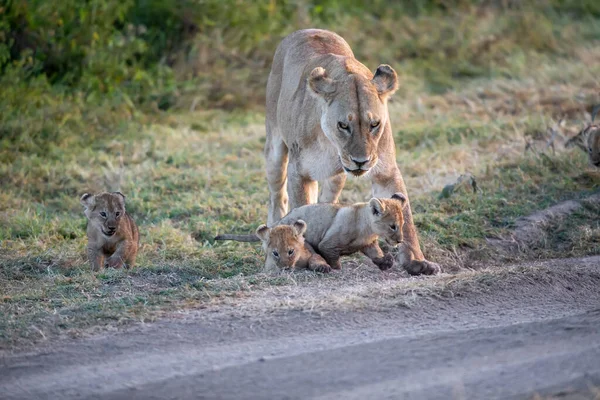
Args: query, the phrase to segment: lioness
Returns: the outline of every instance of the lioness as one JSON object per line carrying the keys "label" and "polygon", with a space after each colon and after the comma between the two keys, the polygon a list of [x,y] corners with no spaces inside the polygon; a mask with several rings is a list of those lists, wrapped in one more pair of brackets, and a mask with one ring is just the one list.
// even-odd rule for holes
{"label": "lioness", "polygon": [[256,235],[262,242],[264,252],[266,257],[265,264],[265,271],[272,271],[278,269],[289,270],[299,268],[306,268],[318,272],[329,273],[331,268],[320,255],[316,254],[310,245],[306,243],[303,235],[307,228],[307,224],[303,220],[299,219],[291,225],[279,225],[269,229],[266,225],[259,226],[256,231]]}
{"label": "lioness", "polygon": [[[279,221],[276,227],[283,225],[294,225],[298,220],[306,221],[306,229],[304,233],[305,242],[317,251],[331,268],[341,269],[340,257],[361,251],[375,263],[380,269],[385,270],[393,267],[393,257],[389,254],[384,255],[378,244],[378,237],[383,238],[389,245],[396,246],[403,241],[403,228],[404,221],[403,210],[407,203],[406,197],[401,193],[393,194],[392,199],[373,198],[367,203],[358,203],[347,207],[339,204],[323,203],[307,205],[296,208]],[[214,240],[260,241],[258,230],[256,235],[219,235]]]}
{"label": "lioness", "polygon": [[119,268],[124,266],[128,268],[134,266],[139,244],[139,233],[138,228],[132,218],[125,211],[125,196],[119,192],[92,194],[84,193],[79,201],[85,208],[84,213],[88,219],[87,229],[88,243],[87,250],[90,264],[93,271],[98,271],[102,266],[106,267]]}
{"label": "lioness", "polygon": [[[277,48],[268,80],[266,108],[266,139],[265,150],[267,178],[270,194],[268,221],[270,227],[288,212],[288,195],[290,209],[317,202],[318,180],[323,184],[318,202],[335,204],[345,183],[346,173],[355,176],[365,176],[372,181],[372,197],[387,198],[399,191],[406,196],[405,184],[396,163],[396,155],[386,101],[398,88],[397,74],[389,65],[380,65],[374,74],[356,60],[348,44],[337,34],[324,30],[310,29],[295,32],[286,37]],[[404,208],[404,235],[406,242],[398,252],[398,261],[410,274],[434,274],[440,271],[440,266],[424,259],[413,222],[410,205]]]}

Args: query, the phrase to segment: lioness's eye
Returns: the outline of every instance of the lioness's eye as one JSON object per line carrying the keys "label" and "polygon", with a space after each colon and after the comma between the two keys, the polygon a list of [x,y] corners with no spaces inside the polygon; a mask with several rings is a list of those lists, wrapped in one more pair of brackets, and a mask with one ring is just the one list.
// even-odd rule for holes
{"label": "lioness's eye", "polygon": [[291,255],[289,256],[293,255],[295,250],[293,249],[289,249],[288,251],[288,255]]}
{"label": "lioness's eye", "polygon": [[342,130],[348,130],[349,125],[345,123],[340,121],[339,123],[338,121],[338,128]]}
{"label": "lioness's eye", "polygon": [[100,212],[100,215],[104,218],[108,217],[106,216],[108,215],[104,212]]}
{"label": "lioness's eye", "polygon": [[120,212],[116,212],[116,217],[118,217],[122,214]]}
{"label": "lioness's eye", "polygon": [[392,224],[391,226],[390,224],[390,229],[395,232],[396,230],[397,232],[397,226],[396,224]]}
{"label": "lioness's eye", "polygon": [[279,253],[275,250],[272,251],[273,256],[277,258],[279,257]]}
{"label": "lioness's eye", "polygon": [[378,127],[379,127],[380,123],[380,121],[372,121],[370,125],[372,129],[374,129]]}

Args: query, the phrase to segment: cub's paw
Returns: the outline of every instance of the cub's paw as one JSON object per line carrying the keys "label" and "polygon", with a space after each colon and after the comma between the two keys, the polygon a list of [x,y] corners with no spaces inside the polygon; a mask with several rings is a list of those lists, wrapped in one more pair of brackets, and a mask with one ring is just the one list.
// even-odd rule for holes
{"label": "cub's paw", "polygon": [[379,267],[379,269],[383,271],[392,268],[394,264],[394,258],[392,254],[388,253],[382,257],[373,259],[372,261]]}
{"label": "cub's paw", "polygon": [[314,266],[313,269],[315,272],[326,273],[330,273],[332,269],[328,264],[320,264]]}
{"label": "cub's paw", "polygon": [[124,267],[124,264],[122,260],[118,258],[109,258],[105,261],[104,266],[106,268],[120,268]]}
{"label": "cub's paw", "polygon": [[411,275],[435,275],[441,273],[441,267],[436,263],[425,260],[420,261],[416,260],[412,260],[409,264],[405,266],[406,271]]}

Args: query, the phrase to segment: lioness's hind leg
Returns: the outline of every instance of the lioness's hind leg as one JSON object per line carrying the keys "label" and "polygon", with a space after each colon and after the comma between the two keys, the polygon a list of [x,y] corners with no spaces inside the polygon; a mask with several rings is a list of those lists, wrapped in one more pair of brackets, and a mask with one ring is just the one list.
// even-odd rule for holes
{"label": "lioness's hind leg", "polygon": [[322,182],[322,189],[319,198],[319,203],[337,203],[342,190],[345,184],[346,180],[346,174],[342,173],[334,176]]}
{"label": "lioness's hind leg", "polygon": [[287,214],[288,208],[288,195],[286,190],[288,153],[287,147],[279,135],[275,136],[267,133],[267,138],[265,146],[266,172],[270,195],[269,210],[267,222],[268,226],[271,226]]}

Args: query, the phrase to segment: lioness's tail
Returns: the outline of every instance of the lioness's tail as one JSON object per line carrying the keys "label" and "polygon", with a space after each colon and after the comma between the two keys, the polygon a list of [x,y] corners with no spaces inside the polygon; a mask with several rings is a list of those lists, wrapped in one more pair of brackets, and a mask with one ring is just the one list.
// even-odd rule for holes
{"label": "lioness's tail", "polygon": [[232,240],[242,242],[258,242],[261,240],[254,234],[241,235],[231,234],[222,234],[215,237],[214,240]]}

